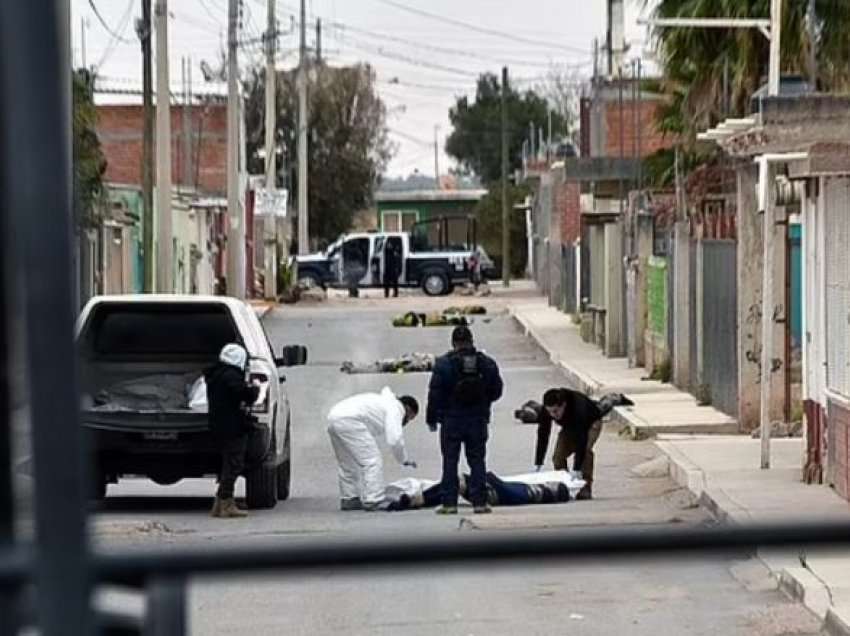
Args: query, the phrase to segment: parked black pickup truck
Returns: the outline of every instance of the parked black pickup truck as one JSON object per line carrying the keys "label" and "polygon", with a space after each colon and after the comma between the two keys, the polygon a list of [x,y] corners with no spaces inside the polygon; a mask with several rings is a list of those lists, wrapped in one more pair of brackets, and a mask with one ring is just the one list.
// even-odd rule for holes
{"label": "parked black pickup truck", "polygon": [[330,287],[349,287],[352,271],[359,288],[381,287],[384,276],[387,248],[394,247],[401,256],[400,287],[421,287],[426,294],[436,296],[450,293],[453,287],[470,279],[469,260],[477,252],[484,278],[492,278],[495,273],[493,263],[481,247],[476,244],[476,220],[471,217],[442,217],[414,224],[409,232],[357,232],[343,235],[323,252],[295,257],[299,282],[305,286]]}

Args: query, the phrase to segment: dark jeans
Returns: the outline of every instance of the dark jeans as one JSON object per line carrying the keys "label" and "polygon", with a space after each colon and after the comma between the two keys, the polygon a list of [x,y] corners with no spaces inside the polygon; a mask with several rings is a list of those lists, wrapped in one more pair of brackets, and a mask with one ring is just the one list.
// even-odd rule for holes
{"label": "dark jeans", "polygon": [[441,485],[442,503],[446,506],[457,506],[459,483],[458,475],[461,447],[463,445],[470,472],[468,487],[468,496],[473,505],[477,506],[486,504],[486,443],[488,439],[488,425],[478,420],[450,420],[442,424],[440,436],[443,465]]}
{"label": "dark jeans", "polygon": [[248,435],[242,435],[235,438],[217,440],[222,460],[217,497],[221,499],[233,499],[235,482],[244,470],[248,439]]}
{"label": "dark jeans", "polygon": [[399,290],[399,286],[398,282],[399,276],[397,275],[387,274],[384,278],[384,290],[385,298],[389,297],[391,289],[393,292],[393,296],[398,297]]}
{"label": "dark jeans", "polygon": [[532,503],[529,491],[529,487],[523,483],[509,482],[504,481],[492,473],[487,473],[486,478],[487,485],[494,491],[497,505],[509,506],[522,505]]}

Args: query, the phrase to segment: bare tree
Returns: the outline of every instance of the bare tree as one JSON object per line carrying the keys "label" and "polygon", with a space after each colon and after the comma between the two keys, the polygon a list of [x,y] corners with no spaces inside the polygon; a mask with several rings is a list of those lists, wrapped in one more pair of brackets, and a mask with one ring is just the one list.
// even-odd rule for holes
{"label": "bare tree", "polygon": [[545,98],[553,112],[558,115],[557,120],[562,126],[552,130],[553,142],[567,137],[575,141],[578,133],[579,123],[579,101],[588,80],[580,75],[575,68],[563,65],[553,64],[548,70],[542,82],[534,90]]}

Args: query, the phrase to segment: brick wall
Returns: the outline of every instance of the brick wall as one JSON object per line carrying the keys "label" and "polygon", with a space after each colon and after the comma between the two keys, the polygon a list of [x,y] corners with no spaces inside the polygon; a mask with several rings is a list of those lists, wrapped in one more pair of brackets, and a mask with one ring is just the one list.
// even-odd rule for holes
{"label": "brick wall", "polygon": [[[143,110],[141,105],[101,105],[97,107],[98,113],[97,132],[108,163],[105,178],[108,182],[137,185],[142,185],[142,154]],[[222,103],[206,106],[195,106],[191,107],[192,149],[192,177],[189,185],[193,185],[196,171],[198,180],[197,187],[202,192],[210,194],[224,194],[226,190],[226,108]],[[185,163],[183,144],[183,112],[181,106],[173,106],[171,110],[172,146],[172,181],[176,184],[184,184],[183,167]],[[195,164],[199,157],[200,165]]]}
{"label": "brick wall", "polygon": [[558,184],[555,193],[554,207],[560,219],[560,242],[565,245],[571,245],[579,239],[581,219],[580,212],[580,184],[575,181],[566,181]]}
{"label": "brick wall", "polygon": [[829,451],[829,457],[832,464],[829,468],[830,481],[837,492],[846,499],[850,500],[850,409],[834,400],[829,400],[828,417],[829,443],[833,446]]}
{"label": "brick wall", "polygon": [[[636,123],[640,130],[640,156],[646,157],[661,149],[672,147],[674,140],[670,135],[666,137],[657,129],[656,124],[657,113],[661,105],[659,101],[644,101],[639,104],[632,104],[628,94],[624,98],[622,113],[623,145],[623,154],[626,158],[635,157],[638,153],[637,143],[638,137]],[[620,136],[621,124],[620,107],[617,101],[608,101],[605,105],[604,115],[606,128],[605,145],[605,157],[620,157]]]}

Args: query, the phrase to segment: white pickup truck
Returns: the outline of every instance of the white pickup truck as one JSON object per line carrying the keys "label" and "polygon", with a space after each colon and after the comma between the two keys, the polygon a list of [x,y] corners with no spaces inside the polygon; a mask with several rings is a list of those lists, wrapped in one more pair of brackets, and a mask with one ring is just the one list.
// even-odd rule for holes
{"label": "white pickup truck", "polygon": [[401,256],[401,271],[398,282],[400,287],[421,287],[426,294],[436,296],[451,293],[452,287],[470,280],[469,261],[474,252],[478,253],[484,278],[492,278],[495,274],[493,263],[477,243],[475,219],[470,217],[444,217],[414,224],[410,232],[357,232],[343,235],[323,252],[296,257],[299,283],[307,287],[351,287],[366,288],[382,286],[386,265],[387,246],[392,246]]}
{"label": "white pickup truck", "polygon": [[81,375],[81,421],[90,434],[96,474],[95,498],[106,496],[107,485],[127,476],[144,476],[166,486],[185,478],[218,475],[221,459],[213,444],[208,427],[206,406],[191,403],[203,371],[216,362],[222,346],[232,342],[242,344],[249,353],[248,379],[261,381],[263,388],[259,402],[251,407],[253,425],[246,462],[246,502],[250,508],[270,508],[290,494],[291,458],[290,408],[279,368],[306,363],[306,348],[298,346],[285,347],[278,358],[255,311],[241,300],[223,297],[164,295],[131,295],[94,298],[84,307],[77,324],[77,341]]}

